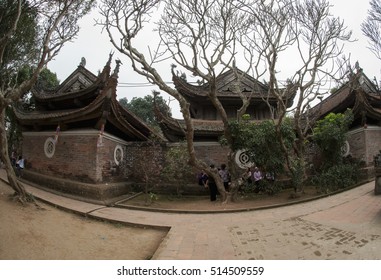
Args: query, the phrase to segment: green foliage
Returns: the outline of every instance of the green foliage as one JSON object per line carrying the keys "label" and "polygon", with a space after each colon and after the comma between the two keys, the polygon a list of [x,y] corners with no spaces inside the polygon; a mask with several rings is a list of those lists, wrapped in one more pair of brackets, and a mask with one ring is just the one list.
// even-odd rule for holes
{"label": "green foliage", "polygon": [[304,175],[304,163],[300,158],[296,158],[292,160],[291,164],[292,172],[289,173],[291,173],[291,177],[292,185],[293,186],[295,191],[299,190],[303,183]]}
{"label": "green foliage", "polygon": [[291,150],[295,135],[292,128],[292,124],[290,119],[286,119],[280,127],[280,133],[277,132],[274,122],[270,120],[263,121],[259,123],[250,122],[246,121],[242,122],[234,121],[230,122],[230,128],[232,132],[233,140],[233,145],[232,149],[236,151],[240,149],[244,149],[254,163],[258,166],[265,170],[270,170],[276,173],[280,173],[284,170],[285,158],[279,140],[279,133],[283,136],[287,148]]}
{"label": "green foliage", "polygon": [[158,196],[154,193],[153,192],[149,192],[147,195],[149,205],[153,204],[154,201],[158,200]]}
{"label": "green foliage", "polygon": [[142,98],[138,97],[134,97],[129,103],[126,97],[119,100],[120,104],[127,109],[133,113],[149,125],[158,127],[158,123],[155,116],[155,106],[154,102],[158,108],[163,114],[171,116],[171,111],[170,107],[166,104],[165,100],[160,96],[156,96],[154,101],[154,97],[151,95],[147,95]]}
{"label": "green foliage", "polygon": [[[165,156],[165,163],[161,175],[167,182],[176,183],[177,186],[180,186],[183,182],[188,181],[183,178],[189,178],[194,175],[193,170],[189,164],[189,158],[187,150],[185,143],[180,143],[180,146],[171,147],[167,152]],[[179,194],[179,190],[177,193]]]}
{"label": "green foliage", "polygon": [[318,146],[322,154],[322,158],[324,163],[320,169],[320,174],[313,177],[312,182],[313,184],[317,185],[318,190],[323,193],[327,193],[350,186],[357,182],[359,170],[359,163],[344,160],[342,153],[342,148],[345,143],[349,127],[353,120],[353,113],[348,109],[344,114],[338,113],[339,114],[330,113],[323,119],[317,122],[317,124],[313,131],[313,139]]}
{"label": "green foliage", "polygon": [[[271,196],[274,195],[275,195],[281,191],[282,189],[281,185],[277,182],[265,180],[261,180],[259,184],[259,191],[266,194]],[[249,184],[246,184],[241,187],[241,193],[245,195],[248,194],[254,194],[255,184],[253,183]]]}
{"label": "green foliage", "polygon": [[335,191],[339,189],[345,188],[355,184],[358,180],[359,168],[359,164],[348,163],[344,163],[346,164],[341,164],[330,167],[329,169],[323,170],[323,172],[313,178],[312,183],[316,185],[319,192],[324,193],[329,193]]}
{"label": "green foliage", "polygon": [[321,151],[325,165],[324,169],[342,162],[342,154],[341,150],[346,140],[346,134],[348,131],[350,125],[353,121],[353,116],[352,111],[348,110],[343,114],[340,113],[336,114],[332,113],[328,114],[325,118],[317,122],[317,124],[313,131],[313,139],[318,146]]}
{"label": "green foliage", "polygon": [[37,86],[47,90],[56,88],[59,84],[60,82],[57,77],[57,74],[52,72],[47,68],[45,68],[40,72],[39,77],[37,82]]}
{"label": "green foliage", "polygon": [[[28,1],[23,1],[21,13],[18,25],[19,27],[10,39],[5,47],[5,50],[2,59],[2,63],[0,66],[0,83],[1,87],[8,86],[13,86],[17,82],[16,78],[19,70],[27,65],[33,65],[38,57],[38,33],[37,11],[33,8],[29,7]],[[0,1],[0,37],[4,36],[5,32],[8,32],[16,17],[17,7],[17,2],[13,1]]]}
{"label": "green foliage", "polygon": [[[21,147],[20,148],[21,138],[22,140],[21,130],[17,123],[12,107],[6,107],[6,121],[7,137],[9,148],[9,154],[13,150],[20,151]],[[41,72],[38,79],[37,85],[42,87],[45,89],[50,89],[55,87],[59,85],[59,80],[57,79],[57,75],[45,67]],[[25,66],[20,69],[17,75],[18,76],[17,81],[19,83],[29,79],[32,74],[33,70],[30,66]],[[30,93],[23,96],[21,103],[24,109],[32,111],[35,107],[34,97]]]}

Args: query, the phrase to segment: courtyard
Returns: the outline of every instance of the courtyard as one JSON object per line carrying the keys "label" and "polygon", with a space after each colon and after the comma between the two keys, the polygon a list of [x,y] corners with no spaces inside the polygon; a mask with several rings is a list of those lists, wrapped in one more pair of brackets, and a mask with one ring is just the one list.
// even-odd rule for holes
{"label": "courtyard", "polygon": [[[60,196],[26,185],[27,190],[40,200],[48,203],[49,211],[58,211],[60,215],[72,215],[63,219],[64,223],[56,222],[56,227],[64,226],[66,230],[72,232],[71,240],[80,244],[87,237],[73,232],[70,221],[82,217],[87,217],[83,223],[101,223],[112,236],[118,231],[121,236],[129,236],[130,241],[119,241],[120,256],[115,253],[108,255],[110,259],[202,260],[227,260],[232,259],[251,260],[255,259],[272,260],[296,260],[300,259],[317,260],[337,259],[345,260],[381,259],[381,198],[374,195],[374,180],[342,193],[311,201],[292,205],[258,210],[230,212],[219,211],[215,213],[184,213],[160,211],[147,211],[105,206],[81,202]],[[57,238],[51,238],[49,242],[44,243],[44,239],[39,239],[46,227],[42,222],[39,229],[33,229],[40,234],[36,236],[31,229],[21,237],[26,242],[45,249],[42,253],[52,251],[48,248],[63,242]],[[88,255],[80,255],[76,258],[96,259],[100,248],[106,250],[113,241],[106,235],[89,235],[86,241],[89,247],[98,248],[90,251]],[[41,256],[31,255],[30,259],[48,259],[53,258],[64,259],[64,255],[58,255],[55,251],[53,255],[46,254]],[[140,255],[132,255],[127,252],[142,251],[142,246],[149,245],[149,249]],[[45,213],[36,210],[28,219],[36,219]],[[18,252],[23,259],[28,259],[28,254]],[[87,225],[79,225],[78,231],[85,229]],[[1,178],[5,180],[5,172],[1,169]],[[29,224],[24,218],[20,225]],[[10,259],[16,258],[17,254],[7,257]],[[9,188],[2,186],[2,193]],[[36,247],[31,246],[32,250],[36,252]],[[119,242],[116,234],[114,241]],[[2,253],[1,259],[7,259]]]}

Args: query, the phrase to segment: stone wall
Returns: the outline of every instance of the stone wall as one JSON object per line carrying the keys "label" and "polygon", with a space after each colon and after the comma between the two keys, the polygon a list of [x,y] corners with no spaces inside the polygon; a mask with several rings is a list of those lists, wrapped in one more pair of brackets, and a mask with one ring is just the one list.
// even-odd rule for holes
{"label": "stone wall", "polygon": [[367,127],[363,127],[352,130],[348,133],[348,140],[350,148],[350,155],[364,162],[368,166],[373,166],[373,157],[378,153],[381,148],[381,127],[375,126],[369,126]]}
{"label": "stone wall", "polygon": [[366,160],[368,165],[373,165],[374,163],[374,157],[378,154],[381,149],[381,127],[378,127],[374,126],[372,127],[368,127],[366,130],[366,138],[367,156]]}
{"label": "stone wall", "polygon": [[352,130],[348,132],[349,153],[351,156],[359,160],[366,162],[366,157],[365,136],[365,131],[362,127],[358,129]]}

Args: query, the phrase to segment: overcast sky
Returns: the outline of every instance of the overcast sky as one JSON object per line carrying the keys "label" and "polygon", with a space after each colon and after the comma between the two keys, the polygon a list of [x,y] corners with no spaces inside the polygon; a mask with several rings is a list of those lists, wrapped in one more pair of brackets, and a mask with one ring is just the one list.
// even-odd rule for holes
{"label": "overcast sky", "polygon": [[[66,44],[54,61],[51,62],[48,66],[50,70],[56,73],[61,82],[73,72],[79,64],[83,56],[86,60],[86,68],[95,74],[102,69],[108,59],[108,55],[113,49],[109,40],[105,33],[101,34],[101,30],[100,26],[94,26],[94,18],[96,15],[95,11],[86,17],[80,23],[81,29],[77,38],[73,43]],[[351,61],[353,65],[358,60],[365,73],[371,80],[375,75],[380,81],[380,62],[368,48],[367,40],[362,34],[360,27],[361,23],[365,20],[369,6],[369,0],[331,0],[333,14],[338,16],[344,20],[349,29],[353,31],[353,38],[358,41],[345,45],[345,52],[351,55]],[[156,88],[153,86],[148,86],[146,80],[133,72],[127,59],[121,54],[115,52],[114,59],[118,58],[122,60],[123,64],[119,76],[118,99],[126,97],[130,100],[134,97],[142,97],[149,94]],[[181,117],[176,104],[172,102],[174,117]],[[170,82],[170,70],[169,68],[163,70],[168,72],[164,75]]]}

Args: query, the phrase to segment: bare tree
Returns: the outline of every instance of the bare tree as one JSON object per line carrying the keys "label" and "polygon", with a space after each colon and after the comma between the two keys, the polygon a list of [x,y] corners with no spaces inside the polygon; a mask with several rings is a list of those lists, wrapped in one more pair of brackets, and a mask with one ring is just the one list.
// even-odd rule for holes
{"label": "bare tree", "polygon": [[[241,1],[243,9],[251,15],[247,24],[248,28],[242,36],[242,44],[245,48],[246,57],[256,57],[257,59],[254,65],[254,72],[257,77],[267,77],[269,90],[264,99],[268,100],[269,96],[275,96],[278,102],[278,108],[273,116],[281,145],[286,156],[288,167],[294,177],[299,172],[301,176],[305,176],[305,149],[313,120],[308,112],[312,104],[328,93],[330,82],[343,79],[343,43],[350,40],[351,32],[347,31],[343,21],[331,15],[329,2],[325,0],[314,1],[310,0],[300,1],[288,0],[248,1]],[[294,126],[297,137],[292,153],[287,150],[280,132],[280,127],[288,113],[292,113]],[[288,110],[290,102],[293,102],[292,112]],[[287,70],[289,73],[285,75],[282,71]]]}
{"label": "bare tree", "polygon": [[[33,11],[37,15],[36,20],[40,36],[37,40],[39,53],[34,55],[34,60],[29,61],[25,61],[25,64],[34,65],[34,69],[30,78],[20,83],[11,79],[5,84],[0,84],[0,121],[1,159],[5,164],[7,174],[10,185],[14,190],[17,197],[23,203],[27,200],[28,196],[22,184],[17,179],[10,162],[8,151],[5,122],[5,109],[19,101],[32,87],[37,81],[39,74],[49,61],[51,61],[58,53],[66,42],[70,41],[75,38],[79,30],[77,23],[82,16],[88,13],[93,5],[94,0],[67,0],[63,1],[33,0],[27,1],[19,0],[7,1],[5,11],[0,18],[0,23],[5,23],[11,27],[7,32],[1,33],[0,44],[0,63],[3,64],[4,53],[16,31],[22,28],[19,24],[20,14]],[[9,16],[5,13],[15,10],[11,8],[17,6],[15,16]],[[11,65],[17,66],[19,64],[14,61]],[[18,69],[16,67],[12,72],[17,73]]]}
{"label": "bare tree", "polygon": [[[209,84],[209,98],[216,108],[225,126],[225,137],[231,142],[231,135],[229,131],[227,114],[217,97],[216,78],[228,68],[232,66],[236,52],[237,34],[241,24],[243,15],[234,5],[234,1],[224,0],[201,0],[197,1],[189,0],[162,1],[154,0],[132,1],[112,1],[104,0],[101,9],[101,13],[105,20],[97,22],[104,26],[114,47],[127,56],[131,61],[134,71],[146,77],[148,81],[156,85],[178,101],[185,121],[187,146],[191,165],[200,170],[204,169],[216,180],[219,191],[225,202],[228,195],[218,174],[213,172],[206,163],[201,161],[196,157],[193,143],[194,129],[188,102],[176,89],[169,86],[155,68],[159,63],[171,59],[176,65],[171,67],[174,74],[174,67],[179,66]],[[151,19],[150,15],[155,9],[161,12],[161,16],[156,25],[156,29],[160,42],[146,54],[137,48],[137,40],[144,26]]]}
{"label": "bare tree", "polygon": [[[278,99],[278,107],[273,116],[281,123],[296,92],[298,97],[295,109],[295,125],[299,140],[303,144],[306,112],[312,101],[320,95],[319,88],[324,80],[324,75],[333,76],[333,70],[325,68],[331,60],[340,55],[342,51],[337,44],[339,40],[348,40],[350,35],[346,33],[343,23],[329,15],[329,5],[327,1],[264,0],[166,0],[162,1],[156,0],[104,0],[100,9],[104,20],[98,22],[107,32],[114,47],[130,59],[134,71],[145,77],[178,101],[185,121],[187,146],[191,165],[199,169],[204,169],[216,180],[219,191],[226,202],[232,194],[225,191],[218,174],[212,172],[207,165],[196,157],[193,143],[194,129],[187,100],[174,88],[165,83],[162,76],[155,67],[161,63],[169,60],[186,71],[206,82],[209,86],[208,96],[218,112],[224,125],[224,135],[230,148],[234,140],[229,127],[228,117],[217,96],[216,77],[228,69],[236,69],[236,64],[247,73],[251,72],[256,78],[269,77],[269,92],[263,99],[268,101],[271,95]],[[289,77],[286,85],[281,83],[278,71],[280,54],[287,53],[292,46],[299,57],[300,65],[296,67],[295,73]],[[149,25],[153,11],[161,15],[155,24],[159,42],[154,47],[150,46],[146,52],[138,47],[144,25]],[[237,92],[242,98],[242,106],[238,111],[238,117],[243,114],[250,100],[237,88]],[[235,167],[232,148],[228,163],[234,179],[239,179]],[[297,152],[304,147],[295,145]],[[289,62],[295,69],[295,60]]]}
{"label": "bare tree", "polygon": [[369,47],[374,54],[375,54],[378,59],[381,59],[381,0],[371,0],[370,3],[371,8],[368,11],[368,16],[366,20],[362,23],[361,28],[363,33],[369,40]]}

